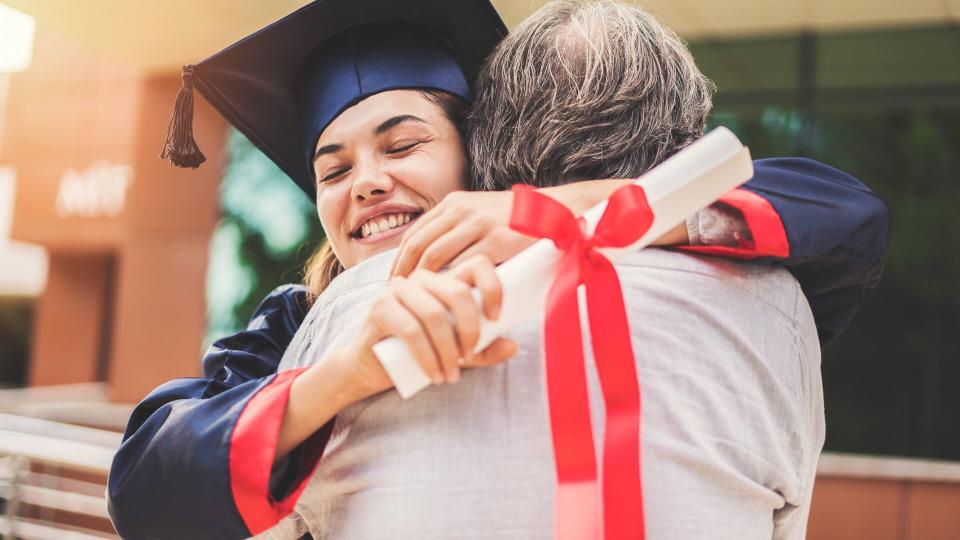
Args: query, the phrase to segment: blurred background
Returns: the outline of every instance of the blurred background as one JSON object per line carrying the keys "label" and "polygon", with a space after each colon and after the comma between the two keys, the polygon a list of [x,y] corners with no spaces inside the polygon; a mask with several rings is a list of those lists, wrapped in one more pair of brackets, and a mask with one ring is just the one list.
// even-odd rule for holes
{"label": "blurred background", "polygon": [[[101,538],[111,531],[102,498],[105,474],[131,406],[154,387],[171,378],[198,375],[202,351],[213,339],[241,328],[259,301],[277,284],[300,281],[302,264],[322,238],[314,207],[278,169],[198,98],[194,130],[209,162],[197,171],[174,169],[157,157],[180,80],[179,66],[199,60],[306,3],[302,0],[227,0],[132,2],[120,0],[0,0],[0,527],[0,534],[25,538]],[[863,180],[886,199],[893,212],[893,243],[884,278],[842,337],[823,353],[827,432],[811,517],[810,538],[960,539],[960,211],[960,0],[729,0],[650,0],[638,2],[687,39],[699,66],[718,86],[711,124],[731,127],[757,157],[808,156],[835,166]],[[493,0],[505,20],[513,26],[545,2],[531,0]]]}

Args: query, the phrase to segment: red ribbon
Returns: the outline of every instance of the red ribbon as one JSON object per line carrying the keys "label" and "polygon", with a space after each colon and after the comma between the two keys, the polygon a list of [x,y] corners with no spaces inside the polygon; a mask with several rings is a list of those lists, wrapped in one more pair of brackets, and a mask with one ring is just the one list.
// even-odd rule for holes
{"label": "red ribbon", "polygon": [[[548,296],[545,323],[545,368],[552,437],[558,483],[555,522],[556,538],[578,540],[590,538],[612,540],[645,538],[640,463],[640,393],[629,329],[620,283],[613,265],[596,248],[628,246],[641,237],[654,221],[642,187],[627,185],[613,194],[592,236],[585,235],[585,220],[576,218],[568,208],[528,186],[514,186],[511,228],[532,237],[551,239],[563,254]],[[603,450],[602,502],[597,484],[596,454],[594,450],[577,289],[585,284],[591,341],[606,408],[606,425]]]}

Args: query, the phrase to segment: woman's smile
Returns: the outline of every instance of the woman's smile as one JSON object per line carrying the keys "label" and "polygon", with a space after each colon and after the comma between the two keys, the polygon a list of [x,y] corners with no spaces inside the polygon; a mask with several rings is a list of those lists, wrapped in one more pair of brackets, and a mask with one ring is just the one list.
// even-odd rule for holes
{"label": "woman's smile", "polygon": [[387,213],[373,218],[366,222],[350,236],[357,242],[366,245],[370,245],[402,235],[412,224],[418,218],[422,215],[422,212],[414,212],[412,213]]}

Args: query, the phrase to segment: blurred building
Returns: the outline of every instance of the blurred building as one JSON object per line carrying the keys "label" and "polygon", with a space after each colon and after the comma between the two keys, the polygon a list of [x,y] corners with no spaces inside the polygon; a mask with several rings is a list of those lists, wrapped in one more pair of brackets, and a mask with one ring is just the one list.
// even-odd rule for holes
{"label": "blurred building", "polygon": [[[145,2],[42,0],[0,0],[37,23],[25,50],[14,51],[9,32],[0,36],[0,107],[0,387],[93,384],[84,399],[114,404],[136,402],[155,386],[171,378],[197,375],[208,323],[205,300],[225,273],[207,272],[211,242],[221,216],[221,180],[244,148],[219,116],[198,98],[194,129],[208,162],[198,170],[176,170],[158,158],[173,99],[180,86],[179,66],[200,59],[305,3],[301,0],[224,0]],[[960,432],[954,429],[960,404],[960,350],[953,335],[960,326],[960,292],[956,203],[960,202],[960,0],[875,1],[855,0],[652,0],[641,3],[689,41],[702,70],[719,85],[713,122],[728,125],[750,145],[755,156],[810,155],[862,177],[891,201],[895,215],[895,248],[884,285],[843,338],[824,355],[830,449],[852,452],[960,460]],[[960,539],[960,535],[960,466],[943,462],[827,455],[822,464],[810,534],[812,538]],[[259,268],[260,281],[246,286],[238,319],[272,286],[292,278]],[[515,24],[545,2],[494,0],[508,24]],[[121,416],[91,412],[83,424],[117,428]],[[296,267],[295,253],[276,268]],[[271,204],[266,186],[256,204]]]}

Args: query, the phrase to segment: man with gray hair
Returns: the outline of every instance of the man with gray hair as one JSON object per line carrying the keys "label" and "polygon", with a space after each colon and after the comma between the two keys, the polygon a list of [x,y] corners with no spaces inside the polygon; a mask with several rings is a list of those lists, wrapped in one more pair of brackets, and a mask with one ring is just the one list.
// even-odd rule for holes
{"label": "man with gray hair", "polygon": [[502,190],[519,181],[532,181],[541,187],[589,179],[635,178],[702,136],[711,106],[712,83],[699,71],[683,42],[652,15],[636,7],[613,1],[589,3],[567,1],[550,3],[506,37],[480,74],[467,132],[477,189]]}
{"label": "man with gray hair", "polygon": [[[743,264],[648,248],[630,255],[616,266],[622,284],[643,398],[642,472],[647,535],[651,538],[800,538],[804,536],[815,471],[824,436],[819,343],[810,308],[796,280],[779,266]],[[318,538],[552,538],[555,480],[541,359],[542,321],[534,321],[510,332],[519,347],[516,357],[498,366],[465,372],[459,384],[432,386],[406,403],[393,391],[351,405],[339,414],[330,442],[293,514],[263,537],[281,537],[308,532]],[[613,2],[592,3],[553,2],[535,14],[504,40],[485,66],[469,131],[474,171],[485,188],[503,189],[520,179],[535,179],[548,185],[589,178],[629,178],[638,176],[701,136],[710,106],[710,87],[677,37],[643,10]],[[284,355],[281,370],[305,365],[354,332],[372,298],[371,287],[385,282],[391,254],[383,254],[339,277],[318,299]],[[602,448],[604,415],[598,382],[592,369],[588,372],[595,447]]]}
{"label": "man with gray hair", "polygon": [[[643,480],[648,531],[651,538],[802,538],[805,534],[816,467],[824,439],[824,427],[819,344],[809,307],[795,280],[780,268],[729,263],[648,249],[617,266],[627,303],[643,399]],[[489,59],[478,80],[478,91],[468,126],[468,140],[477,187],[487,190],[505,190],[521,179],[536,179],[536,185],[553,185],[591,178],[636,178],[702,136],[711,106],[712,83],[700,72],[682,41],[650,14],[636,7],[613,1],[590,3],[564,1],[551,3],[512,32]]]}

